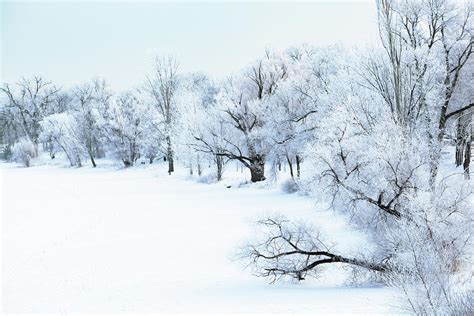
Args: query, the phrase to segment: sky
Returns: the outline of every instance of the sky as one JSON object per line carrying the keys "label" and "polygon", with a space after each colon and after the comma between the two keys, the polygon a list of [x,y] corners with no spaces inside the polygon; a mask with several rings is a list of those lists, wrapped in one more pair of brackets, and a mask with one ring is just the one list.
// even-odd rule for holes
{"label": "sky", "polygon": [[290,46],[305,43],[320,45],[340,43],[350,46],[375,42],[377,32],[376,23],[375,1],[255,2],[186,2],[182,1],[166,2],[159,1],[133,2],[115,1],[87,2],[83,1],[25,2],[0,0],[0,26],[1,30],[0,81],[9,82],[37,74],[64,86],[82,83],[94,77],[104,77],[114,89],[131,88],[141,83],[151,68],[154,56],[172,54],[180,61],[180,70],[206,73],[216,78],[222,78],[238,70],[264,53],[265,48],[284,49]]}

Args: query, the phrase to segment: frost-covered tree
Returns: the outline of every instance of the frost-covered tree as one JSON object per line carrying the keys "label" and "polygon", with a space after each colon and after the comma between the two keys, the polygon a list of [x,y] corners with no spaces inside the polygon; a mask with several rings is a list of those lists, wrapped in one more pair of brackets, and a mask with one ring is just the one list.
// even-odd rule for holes
{"label": "frost-covered tree", "polygon": [[3,146],[1,156],[2,154],[2,159],[6,160],[10,159],[11,153],[11,147],[14,143],[18,141],[22,134],[21,128],[15,122],[14,111],[11,109],[5,106],[5,103],[0,102],[0,142]]}
{"label": "frost-covered tree", "polygon": [[201,150],[200,144],[204,131],[208,131],[213,128],[214,120],[218,118],[213,115],[215,111],[215,98],[218,90],[215,84],[206,76],[202,74],[192,73],[183,77],[179,100],[180,120],[180,127],[179,140],[180,146],[179,151],[182,157],[186,157],[186,162],[189,166],[191,175],[196,170],[199,176],[203,173],[203,165],[213,160],[217,165],[217,179],[221,180],[223,169],[223,157],[218,158],[208,150]]}
{"label": "frost-covered tree", "polygon": [[24,164],[27,167],[29,167],[31,163],[31,160],[37,156],[37,151],[35,145],[27,138],[21,138],[19,141],[14,144],[11,150],[12,152],[11,160],[20,163]]}
{"label": "frost-covered tree", "polygon": [[[459,82],[460,75],[472,52],[472,23],[471,8],[458,5],[454,2],[445,0],[425,1],[403,1],[381,0],[377,1],[381,41],[383,48],[383,54],[373,54],[368,59],[361,73],[367,85],[380,94],[394,117],[402,124],[410,128],[423,129],[430,144],[432,183],[436,178],[438,170],[440,147],[444,137],[447,120],[457,113],[451,112],[453,95]],[[457,109],[461,112],[470,108],[471,104],[466,104]]]}
{"label": "frost-covered tree", "polygon": [[[267,106],[265,131],[271,144],[273,159],[278,161],[282,159],[288,163],[291,176],[300,176],[302,156],[305,146],[314,135],[314,130],[318,125],[319,121],[324,120],[327,110],[327,100],[330,96],[330,82],[335,78],[338,71],[342,52],[341,48],[336,46],[317,48],[306,45],[298,47],[293,47],[286,52],[289,62],[287,79],[279,85],[277,91],[266,100]],[[292,166],[296,162],[296,173]]]}
{"label": "frost-covered tree", "polygon": [[[454,141],[455,145],[455,162],[456,166],[462,166],[466,179],[470,178],[471,147],[472,139],[473,122],[472,118],[474,111],[474,107],[472,107],[474,103],[474,91],[472,91],[472,87],[474,84],[474,60],[472,57],[466,64],[461,71],[458,79],[458,83],[452,97],[450,104],[452,110],[449,114],[446,127],[446,138]],[[466,105],[470,105],[471,107],[466,108]]]}
{"label": "frost-covered tree", "polygon": [[[322,266],[332,263],[341,263],[376,273],[379,280],[399,288],[406,298],[407,307],[413,312],[421,314],[454,314],[471,313],[469,285],[470,273],[469,262],[472,215],[469,202],[472,189],[469,183],[463,184],[459,175],[438,176],[440,157],[445,130],[441,120],[469,111],[470,105],[454,107],[454,93],[448,96],[450,89],[457,88],[472,45],[472,37],[465,35],[466,23],[453,23],[457,18],[451,13],[460,9],[445,1],[418,1],[414,2],[380,1],[378,5],[382,43],[382,50],[374,49],[369,57],[358,58],[354,56],[343,65],[335,79],[330,81],[322,120],[318,121],[304,155],[310,171],[303,181],[311,195],[340,212],[349,214],[353,225],[367,232],[374,244],[374,248],[361,249],[359,253],[342,253],[319,238],[317,231],[313,232],[303,225],[292,225],[277,219],[269,219],[262,222],[266,229],[262,241],[250,244],[245,253],[258,274],[273,280],[289,276],[300,280],[310,275],[315,275]],[[454,49],[447,54],[443,38],[449,32]]]}
{"label": "frost-covered tree", "polygon": [[179,112],[177,100],[179,85],[179,65],[175,58],[169,56],[167,57],[157,57],[154,66],[153,71],[147,78],[144,89],[152,99],[152,103],[159,116],[159,120],[156,125],[155,128],[164,140],[164,149],[163,151],[168,162],[168,174],[174,173],[175,139],[178,133],[177,128],[179,120]]}
{"label": "frost-covered tree", "polygon": [[106,137],[108,145],[114,156],[121,160],[125,166],[133,166],[141,154],[140,150],[150,128],[151,123],[149,114],[150,108],[142,99],[138,93],[130,92],[125,92],[114,99],[110,104],[107,115],[106,128]]}
{"label": "frost-covered tree", "polygon": [[77,87],[72,90],[72,97],[73,95],[72,105],[69,111],[73,115],[77,125],[76,132],[73,136],[77,137],[76,141],[84,147],[84,152],[88,155],[93,167],[96,167],[96,162],[95,160],[102,150],[103,129],[102,126],[102,116],[106,113],[111,95],[104,80],[97,79],[89,83]]}
{"label": "frost-covered tree", "polygon": [[233,126],[230,126],[223,113],[217,107],[209,107],[200,113],[200,123],[193,132],[193,148],[197,151],[208,155],[215,165],[216,177],[217,181],[221,180],[223,175],[225,164],[229,161],[229,156],[235,148],[232,145],[228,140],[238,137],[235,133]]}
{"label": "frost-covered tree", "polygon": [[306,153],[306,161],[309,165],[310,175],[303,180],[313,196],[324,202],[330,202],[333,209],[349,214],[353,225],[367,231],[376,246],[373,250],[367,249],[358,254],[345,254],[333,248],[329,249],[326,242],[303,226],[284,225],[276,219],[264,220],[264,227],[270,227],[262,241],[249,246],[245,254],[251,262],[259,275],[275,279],[288,276],[301,280],[308,276],[317,274],[319,267],[332,263],[342,263],[375,272],[380,279],[405,291],[407,300],[414,312],[430,314],[439,311],[446,313],[455,313],[460,306],[457,299],[469,295],[452,286],[457,282],[466,282],[469,272],[456,267],[465,266],[470,236],[469,228],[472,218],[467,199],[470,193],[470,186],[453,186],[450,181],[460,181],[456,176],[436,183],[434,188],[430,182],[430,159],[423,132],[413,131],[407,132],[406,127],[390,114],[390,109],[369,89],[364,89],[345,75],[335,82],[339,93],[333,97],[332,110],[319,127],[313,142]]}
{"label": "frost-covered tree", "polygon": [[5,107],[9,109],[10,116],[9,117],[21,130],[24,136],[28,138],[36,147],[39,143],[40,127],[40,123],[45,116],[58,112],[58,98],[60,89],[48,81],[39,76],[36,76],[31,79],[23,78],[14,85],[5,83],[0,89],[6,98],[6,103]]}
{"label": "frost-covered tree", "polygon": [[281,83],[286,79],[288,67],[287,61],[282,54],[267,51],[266,55],[235,76],[230,77],[224,85],[217,99],[217,107],[226,114],[223,117],[229,125],[234,129],[233,138],[224,140],[229,145],[228,150],[222,155],[230,159],[239,161],[250,170],[252,182],[265,180],[265,161],[270,149],[270,142],[265,136],[263,127],[266,123],[266,99],[275,93]]}
{"label": "frost-covered tree", "polygon": [[71,166],[75,166],[82,167],[82,158],[86,153],[83,146],[78,140],[80,139],[79,134],[81,129],[76,118],[70,113],[64,112],[50,115],[44,118],[40,123],[42,131],[40,135],[40,140],[47,142],[51,142],[53,146],[63,151],[68,159]]}

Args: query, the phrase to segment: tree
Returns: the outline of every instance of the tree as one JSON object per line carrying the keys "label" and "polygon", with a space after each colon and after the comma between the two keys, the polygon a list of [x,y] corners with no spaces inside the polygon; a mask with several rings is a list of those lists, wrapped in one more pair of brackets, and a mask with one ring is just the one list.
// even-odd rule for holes
{"label": "tree", "polygon": [[77,132],[74,134],[77,138],[77,142],[81,144],[89,157],[93,167],[96,167],[96,163],[95,159],[100,151],[103,136],[100,116],[107,110],[108,105],[111,95],[107,88],[104,80],[96,79],[90,83],[79,86],[72,90],[73,100],[73,105],[71,109],[72,114],[77,122]]}
{"label": "tree", "polygon": [[160,125],[158,128],[165,139],[165,146],[164,150],[168,164],[168,174],[174,173],[174,153],[175,147],[174,138],[177,136],[176,127],[178,120],[178,111],[176,99],[179,86],[179,77],[178,72],[179,68],[179,64],[173,57],[156,57],[153,73],[147,79],[144,90],[149,94],[153,101],[153,104],[160,116]]}
{"label": "tree", "polygon": [[[385,54],[376,58],[369,58],[363,74],[367,85],[379,93],[398,121],[409,129],[423,126],[430,143],[432,161],[431,166],[432,184],[436,179],[440,155],[440,150],[445,133],[446,121],[455,113],[449,113],[449,108],[463,69],[472,54],[472,20],[469,8],[463,12],[464,8],[446,0],[402,2],[387,0],[377,1],[380,33]],[[467,105],[459,109],[461,112],[471,107]]]}
{"label": "tree", "polygon": [[264,233],[262,240],[250,244],[243,253],[258,275],[275,280],[282,277],[291,277],[301,281],[308,276],[317,276],[318,269],[330,263],[341,263],[376,273],[383,282],[399,287],[406,296],[406,300],[413,312],[431,314],[437,311],[444,313],[454,313],[458,310],[457,295],[467,295],[452,287],[453,282],[466,282],[468,277],[457,270],[456,266],[466,264],[465,257],[468,252],[469,229],[472,213],[469,208],[468,198],[472,189],[467,185],[456,186],[460,178],[452,176],[437,183],[434,188],[430,182],[430,160],[424,139],[424,133],[414,130],[409,134],[396,118],[390,115],[390,110],[369,90],[353,89],[357,84],[351,77],[334,81],[339,88],[339,95],[334,97],[331,112],[316,130],[317,134],[306,153],[310,174],[303,182],[309,189],[312,196],[323,202],[330,202],[333,209],[349,215],[353,225],[366,231],[374,242],[375,248],[360,249],[361,254],[354,256],[344,254],[329,246],[319,236],[317,230],[311,231],[306,225],[293,225],[281,220],[272,218],[263,221]]}
{"label": "tree", "polygon": [[314,137],[314,131],[320,121],[325,119],[327,109],[327,99],[331,94],[330,88],[332,80],[337,77],[342,56],[342,48],[337,46],[316,48],[308,46],[290,48],[286,53],[290,61],[288,68],[287,79],[279,85],[277,91],[266,100],[267,106],[265,132],[271,144],[271,152],[274,160],[287,160],[291,177],[294,177],[293,162],[296,162],[296,176],[300,178],[304,146]]}
{"label": "tree", "polygon": [[11,146],[18,141],[22,134],[21,127],[15,122],[14,113],[11,108],[5,107],[4,104],[0,104],[2,107],[0,111],[0,136],[1,138],[0,143],[4,145],[3,151],[4,149],[3,155],[4,155],[3,159],[8,160],[10,155]]}
{"label": "tree", "polygon": [[106,137],[110,148],[116,157],[121,160],[126,167],[133,166],[141,154],[140,150],[150,130],[151,123],[149,113],[150,109],[137,93],[129,92],[125,92],[117,97],[110,105],[108,112],[108,120],[106,124]]}
{"label": "tree", "polygon": [[470,153],[471,153],[472,133],[472,115],[474,108],[468,106],[474,105],[474,95],[472,92],[472,87],[474,84],[474,60],[471,58],[463,68],[459,76],[458,83],[450,101],[451,112],[447,116],[446,137],[454,140],[455,144],[455,163],[457,167],[463,165],[465,179],[469,179],[470,177],[469,171],[471,158]]}
{"label": "tree", "polygon": [[216,165],[216,177],[219,182],[222,178],[225,164],[227,160],[223,155],[225,146],[223,136],[229,134],[224,131],[224,124],[216,104],[216,97],[219,91],[217,85],[204,75],[193,73],[183,77],[179,100],[181,134],[180,132],[180,142],[182,145],[180,148],[181,155],[189,160],[190,172],[192,175],[194,164],[197,168],[198,175],[202,174],[204,162],[208,162],[213,161]]}
{"label": "tree", "polygon": [[377,272],[386,272],[391,269],[385,262],[377,263],[355,258],[342,256],[332,251],[321,238],[319,232],[313,228],[303,224],[297,225],[284,218],[269,218],[258,222],[264,236],[263,240],[255,244],[250,244],[244,248],[241,254],[244,258],[249,259],[254,271],[258,276],[263,277],[270,278],[272,283],[282,278],[287,277],[293,278],[301,281],[310,276],[318,276],[318,267],[332,263],[343,263],[365,268]]}
{"label": "tree", "polygon": [[[331,95],[323,103],[323,119],[317,121],[314,137],[308,142],[304,155],[309,173],[302,183],[314,198],[324,203],[329,203],[332,209],[349,215],[352,225],[367,232],[374,243],[374,249],[360,249],[361,254],[354,256],[331,249],[318,236],[317,230],[313,232],[303,225],[288,225],[277,219],[264,220],[263,225],[270,230],[265,230],[263,240],[250,244],[244,255],[260,276],[268,277],[274,280],[283,277],[292,277],[301,280],[307,276],[316,274],[318,269],[330,263],[341,263],[376,273],[383,282],[396,286],[406,295],[406,302],[414,313],[430,314],[438,312],[451,314],[459,311],[458,296],[468,297],[468,293],[453,287],[454,282],[467,282],[468,277],[456,268],[467,263],[468,241],[471,236],[469,228],[472,216],[468,200],[472,190],[468,184],[459,186],[459,176],[453,176],[431,183],[432,152],[430,135],[436,135],[406,105],[414,106],[419,103],[404,103],[402,97],[398,107],[393,93],[385,95],[364,80],[359,80],[362,68],[356,57],[344,62],[335,79],[330,81],[327,88]],[[427,100],[424,115],[437,118],[437,111],[429,111]],[[400,65],[401,73],[405,73],[407,65]],[[437,122],[431,125],[437,128]]]}
{"label": "tree", "polygon": [[43,118],[48,115],[56,112],[56,106],[59,104],[55,102],[59,94],[60,90],[50,82],[45,80],[38,75],[31,79],[22,78],[16,85],[16,89],[5,83],[0,89],[6,96],[8,101],[7,108],[11,109],[12,116],[11,117],[20,128],[25,136],[36,146],[38,146],[40,130],[40,123]]}
{"label": "tree", "polygon": [[209,107],[200,113],[200,119],[197,120],[199,123],[193,132],[193,138],[192,147],[198,152],[204,153],[210,156],[216,167],[216,175],[217,181],[221,181],[223,174],[225,165],[228,161],[228,156],[232,150],[231,145],[228,140],[233,138],[232,133],[233,132],[232,127],[224,120],[222,112],[214,107]]}
{"label": "tree", "polygon": [[224,86],[218,97],[218,106],[223,113],[226,121],[235,131],[233,139],[224,139],[229,148],[221,155],[233,160],[237,160],[250,170],[252,183],[265,180],[265,158],[269,151],[269,143],[262,131],[265,124],[265,99],[274,94],[279,85],[287,76],[287,63],[281,54],[273,53],[267,51],[266,55],[238,75],[230,78]]}
{"label": "tree", "polygon": [[71,114],[67,112],[63,112],[50,115],[44,118],[40,123],[42,131],[40,135],[40,140],[51,143],[61,149],[69,160],[70,166],[75,166],[82,167],[82,157],[85,153],[84,148],[78,140],[79,138],[78,133],[80,133],[80,127],[75,117]]}

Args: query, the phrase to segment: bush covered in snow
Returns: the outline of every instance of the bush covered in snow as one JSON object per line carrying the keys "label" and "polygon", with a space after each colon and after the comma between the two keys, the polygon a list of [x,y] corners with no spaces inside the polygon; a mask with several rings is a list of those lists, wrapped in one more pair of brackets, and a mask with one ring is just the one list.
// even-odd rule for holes
{"label": "bush covered in snow", "polygon": [[26,138],[21,138],[18,142],[14,144],[11,150],[12,150],[12,155],[11,160],[20,163],[24,164],[27,167],[29,167],[33,158],[37,157],[37,150],[35,146],[31,141]]}
{"label": "bush covered in snow", "polygon": [[299,189],[298,183],[293,179],[287,179],[289,180],[285,180],[281,185],[282,191],[288,193],[294,193],[298,191]]}

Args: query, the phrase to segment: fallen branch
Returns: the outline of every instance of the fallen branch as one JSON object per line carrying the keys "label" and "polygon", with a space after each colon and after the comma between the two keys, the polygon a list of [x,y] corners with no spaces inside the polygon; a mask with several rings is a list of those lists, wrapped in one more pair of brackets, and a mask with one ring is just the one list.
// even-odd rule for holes
{"label": "fallen branch", "polygon": [[283,219],[267,219],[259,222],[260,225],[264,227],[267,238],[261,243],[254,245],[249,245],[242,256],[250,260],[250,265],[254,267],[256,276],[271,278],[272,283],[284,276],[288,276],[300,280],[304,280],[306,275],[317,273],[316,269],[323,264],[336,263],[342,263],[356,266],[378,272],[387,272],[389,269],[388,265],[381,263],[375,263],[360,259],[342,256],[331,251],[321,240],[319,232],[313,231],[308,227],[303,225],[294,225]]}

